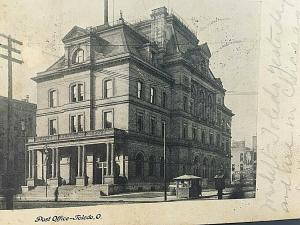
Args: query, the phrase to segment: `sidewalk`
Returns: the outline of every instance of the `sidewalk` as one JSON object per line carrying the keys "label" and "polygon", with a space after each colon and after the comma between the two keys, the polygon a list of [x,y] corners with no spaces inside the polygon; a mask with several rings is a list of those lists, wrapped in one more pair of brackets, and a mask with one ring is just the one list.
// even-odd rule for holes
{"label": "sidewalk", "polygon": [[[68,198],[63,199],[59,198],[59,202],[76,202],[74,201],[83,202],[156,202],[163,201],[164,197],[164,192],[131,192],[129,193],[124,193],[107,196],[95,196],[92,198],[88,197],[81,199],[75,200]],[[17,202],[30,202],[34,201],[45,202],[49,202],[54,201],[54,198],[49,198],[49,195],[48,199],[39,196],[36,199],[33,197],[29,200],[16,199]],[[199,199],[212,197],[217,196],[217,191],[213,189],[206,189],[202,191],[202,195]],[[173,201],[178,200],[175,195],[167,195],[168,201]],[[222,192],[226,195],[230,194],[230,189],[226,189]]]}

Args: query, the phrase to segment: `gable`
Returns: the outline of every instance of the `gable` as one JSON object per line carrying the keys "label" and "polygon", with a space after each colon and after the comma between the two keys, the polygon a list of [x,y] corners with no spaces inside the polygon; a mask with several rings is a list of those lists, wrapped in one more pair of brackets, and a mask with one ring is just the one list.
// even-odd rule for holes
{"label": "gable", "polygon": [[62,40],[64,43],[68,41],[69,40],[79,37],[83,36],[88,34],[88,32],[84,29],[80,27],[76,26],[74,26],[65,36]]}

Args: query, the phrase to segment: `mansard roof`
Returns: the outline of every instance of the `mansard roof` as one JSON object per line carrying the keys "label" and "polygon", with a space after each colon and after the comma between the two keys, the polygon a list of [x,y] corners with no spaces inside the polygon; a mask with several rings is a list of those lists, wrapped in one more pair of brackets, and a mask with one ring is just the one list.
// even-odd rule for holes
{"label": "mansard roof", "polygon": [[45,71],[48,71],[54,70],[64,67],[65,63],[65,56],[60,57],[54,64],[53,64]]}
{"label": "mansard roof", "polygon": [[200,45],[199,48],[203,51],[201,52],[205,53],[205,54],[209,59],[211,57],[211,53],[207,43],[206,41],[205,43]]}
{"label": "mansard roof", "polygon": [[[93,38],[93,41],[90,40],[87,44],[91,46],[92,50],[94,51],[95,61],[114,56],[129,53],[141,58],[145,57],[141,53],[142,49],[150,42],[148,39],[133,28],[123,22],[114,26],[105,26],[107,27],[100,26],[90,30],[81,28],[77,26],[73,27],[62,40],[64,43],[68,43],[69,46],[72,46],[72,41],[88,37]],[[37,74],[42,75],[43,73],[63,69],[68,65],[66,56],[65,55],[60,58],[54,63],[44,72]],[[155,46],[150,45],[155,49]],[[75,47],[78,44],[74,44]],[[84,43],[81,45],[85,45]]]}

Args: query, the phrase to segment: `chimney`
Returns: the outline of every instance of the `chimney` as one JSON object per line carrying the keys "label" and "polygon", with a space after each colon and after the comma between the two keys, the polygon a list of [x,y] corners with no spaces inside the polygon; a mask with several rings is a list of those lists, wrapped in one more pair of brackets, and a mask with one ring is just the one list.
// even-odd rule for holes
{"label": "chimney", "polygon": [[107,25],[108,25],[108,0],[104,0],[104,24]]}

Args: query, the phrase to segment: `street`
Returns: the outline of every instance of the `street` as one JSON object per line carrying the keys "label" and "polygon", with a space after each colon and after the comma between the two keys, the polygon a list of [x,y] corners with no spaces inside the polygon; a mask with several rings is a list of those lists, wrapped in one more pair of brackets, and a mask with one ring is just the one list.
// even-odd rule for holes
{"label": "street", "polygon": [[[70,207],[89,206],[109,204],[122,204],[145,203],[159,203],[164,202],[164,192],[137,192],[135,193],[124,193],[115,195],[107,196],[103,196],[100,200],[94,201],[57,201],[59,202],[51,201],[22,201],[18,200],[14,202],[14,209],[47,208],[57,208]],[[202,195],[197,199],[178,199],[173,195],[168,197],[168,202],[181,201],[193,201],[214,200],[218,200],[217,195],[217,191],[213,189],[206,189],[208,190],[203,190]],[[249,189],[244,190],[244,198],[255,198],[255,190],[247,188]],[[232,192],[232,188],[226,188],[223,192],[223,200],[229,199]]]}

